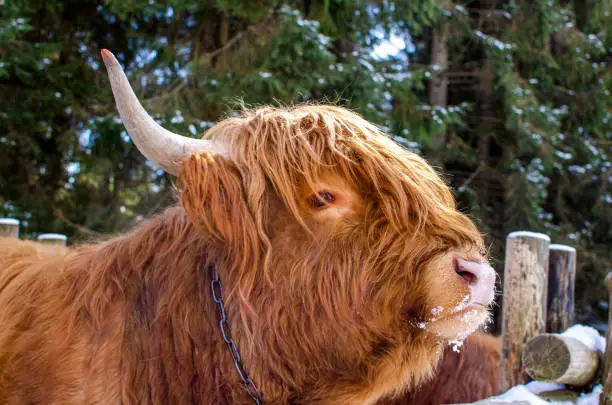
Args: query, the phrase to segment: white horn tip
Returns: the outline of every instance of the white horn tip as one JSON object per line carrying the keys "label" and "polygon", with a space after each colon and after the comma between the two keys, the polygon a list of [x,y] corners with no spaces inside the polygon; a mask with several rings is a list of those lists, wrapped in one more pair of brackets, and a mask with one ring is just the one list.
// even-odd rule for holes
{"label": "white horn tip", "polygon": [[102,49],[101,51],[101,55],[104,62],[107,68],[107,69],[112,67],[115,66],[120,66],[117,60],[113,54],[108,50],[106,49]]}

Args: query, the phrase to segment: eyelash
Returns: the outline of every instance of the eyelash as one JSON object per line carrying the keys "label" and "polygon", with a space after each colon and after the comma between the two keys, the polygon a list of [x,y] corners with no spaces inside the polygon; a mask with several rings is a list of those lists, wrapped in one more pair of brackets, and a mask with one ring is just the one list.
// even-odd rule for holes
{"label": "eyelash", "polygon": [[318,209],[323,208],[329,204],[334,202],[335,198],[331,192],[323,191],[316,194],[314,194],[309,198],[309,202],[312,207]]}

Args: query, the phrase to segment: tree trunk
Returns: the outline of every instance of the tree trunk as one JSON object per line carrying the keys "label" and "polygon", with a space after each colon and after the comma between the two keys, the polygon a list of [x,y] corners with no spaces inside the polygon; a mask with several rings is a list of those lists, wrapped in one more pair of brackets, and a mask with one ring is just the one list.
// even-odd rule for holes
{"label": "tree trunk", "polygon": [[[429,85],[429,103],[434,107],[446,107],[448,95],[448,80],[447,76],[448,60],[448,42],[449,23],[442,18],[433,30],[432,39],[431,56],[430,63],[433,70]],[[442,131],[434,135],[433,143],[435,154],[435,163],[442,166],[442,155],[446,141],[446,132]]]}
{"label": "tree trunk", "polygon": [[[481,69],[479,91],[480,89],[480,100],[479,104],[480,114],[483,118],[489,117],[493,117],[493,67],[490,59],[486,56]],[[487,167],[489,163],[491,145],[490,134],[495,130],[494,125],[490,120],[483,119],[481,124],[478,127],[478,164]],[[489,203],[489,186],[491,179],[487,178],[485,173],[483,181],[476,181],[475,186],[476,184],[479,200],[482,206],[488,207]]]}
{"label": "tree trunk", "polygon": [[[229,37],[229,23],[227,14],[222,11],[217,13],[216,23],[215,44],[215,49],[218,50],[222,48],[227,44]],[[220,60],[221,55],[215,55],[211,60],[211,65],[216,67],[217,63],[223,63]]]}
{"label": "tree trunk", "polygon": [[228,42],[229,36],[229,24],[227,14],[224,12],[220,12],[218,18],[219,18],[218,23],[217,43],[217,47],[220,48],[224,46]]}

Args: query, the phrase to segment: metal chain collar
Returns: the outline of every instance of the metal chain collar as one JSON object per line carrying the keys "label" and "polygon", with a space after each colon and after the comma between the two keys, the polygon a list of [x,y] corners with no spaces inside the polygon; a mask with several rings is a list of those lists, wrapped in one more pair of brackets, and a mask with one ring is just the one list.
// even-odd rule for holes
{"label": "metal chain collar", "polygon": [[257,405],[263,405],[262,396],[255,383],[251,378],[243,365],[238,347],[231,334],[231,330],[223,302],[222,287],[218,273],[214,264],[211,264],[210,268],[212,281],[211,282],[212,297],[217,306],[220,317],[219,325],[223,339],[227,346],[239,376],[242,380],[244,386],[248,394]]}

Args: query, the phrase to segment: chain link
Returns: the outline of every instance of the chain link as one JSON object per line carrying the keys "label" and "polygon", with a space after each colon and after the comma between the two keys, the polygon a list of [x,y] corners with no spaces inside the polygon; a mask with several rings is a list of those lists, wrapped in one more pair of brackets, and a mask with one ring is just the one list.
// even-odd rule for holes
{"label": "chain link", "polygon": [[218,310],[220,317],[219,324],[221,331],[222,337],[227,346],[239,376],[241,378],[246,391],[257,405],[263,405],[262,396],[256,385],[247,372],[242,363],[241,356],[236,342],[232,339],[231,330],[223,302],[223,291],[219,276],[215,265],[213,263],[210,268],[211,274],[211,287],[213,300],[217,305]]}

